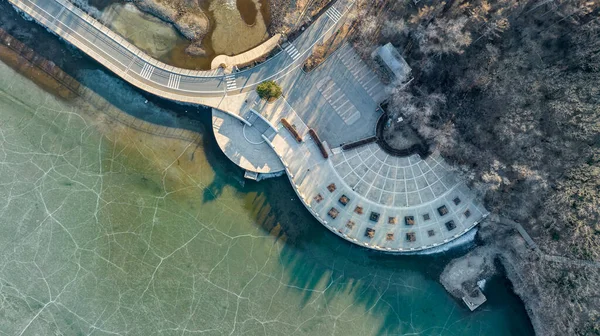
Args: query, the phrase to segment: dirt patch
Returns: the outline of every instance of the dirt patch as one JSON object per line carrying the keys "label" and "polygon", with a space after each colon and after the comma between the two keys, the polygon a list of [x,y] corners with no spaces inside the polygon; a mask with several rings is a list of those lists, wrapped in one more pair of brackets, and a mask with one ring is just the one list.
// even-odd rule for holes
{"label": "dirt patch", "polygon": [[411,146],[421,144],[422,142],[417,133],[406,123],[398,122],[400,123],[392,123],[384,127],[382,134],[382,139],[388,143],[392,148],[400,150],[401,149],[410,148]]}
{"label": "dirt patch", "polygon": [[255,1],[249,0],[236,0],[236,6],[242,18],[247,25],[253,25],[256,21],[256,17],[258,13],[257,7],[254,2]]}
{"label": "dirt patch", "polygon": [[348,38],[351,34],[353,30],[354,24],[353,22],[346,22],[339,30],[338,32],[323,43],[318,44],[314,47],[311,55],[305,62],[303,66],[305,72],[309,72],[317,67],[321,64],[342,45]]}
{"label": "dirt patch", "polygon": [[209,7],[216,23],[211,36],[212,46],[214,50],[215,54],[235,55],[248,50],[258,45],[269,37],[265,23],[261,12],[257,10],[260,3],[256,0],[249,0],[256,10],[255,15],[255,21],[253,25],[248,25],[243,18],[243,15],[238,11],[237,7],[229,2],[231,0],[214,0]]}
{"label": "dirt patch", "polygon": [[[79,83],[65,73],[52,62],[42,58],[36,55],[33,50],[27,47],[0,28],[0,60],[21,74],[30,79],[43,89],[58,97],[70,100],[77,97],[77,91],[80,87]],[[61,84],[68,83],[68,85]]]}
{"label": "dirt patch", "polygon": [[114,4],[106,9],[103,13],[102,17],[102,21],[106,23],[110,29],[114,31],[153,57],[159,58],[167,53],[174,48],[180,37],[176,30],[169,24],[149,14],[141,12],[133,4]]}

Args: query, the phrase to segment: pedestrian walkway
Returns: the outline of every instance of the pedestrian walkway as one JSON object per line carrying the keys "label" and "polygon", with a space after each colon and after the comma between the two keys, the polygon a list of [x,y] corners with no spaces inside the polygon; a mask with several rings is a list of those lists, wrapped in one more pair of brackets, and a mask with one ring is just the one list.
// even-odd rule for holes
{"label": "pedestrian walkway", "polygon": [[144,64],[142,69],[140,73],[139,73],[142,78],[149,79],[152,75],[154,68],[154,67],[148,64]]}
{"label": "pedestrian walkway", "polygon": [[333,6],[326,10],[325,14],[335,23],[341,19],[342,15],[334,6]]}
{"label": "pedestrian walkway", "polygon": [[181,80],[181,76],[176,74],[170,74],[168,83],[168,87],[174,89],[178,89]]}
{"label": "pedestrian walkway", "polygon": [[234,73],[230,75],[227,75],[225,78],[227,85],[227,90],[233,90],[237,89],[237,86]]}
{"label": "pedestrian walkway", "polygon": [[281,34],[276,34],[259,45],[247,51],[237,55],[232,56],[226,55],[217,55],[211,62],[211,69],[227,68],[231,71],[236,67],[240,68],[253,62],[261,59],[269,55],[272,51],[278,47],[278,44],[281,39]]}
{"label": "pedestrian walkway", "polygon": [[284,49],[288,55],[292,58],[293,61],[295,61],[300,57],[300,53],[292,43],[291,42],[288,46],[284,48]]}

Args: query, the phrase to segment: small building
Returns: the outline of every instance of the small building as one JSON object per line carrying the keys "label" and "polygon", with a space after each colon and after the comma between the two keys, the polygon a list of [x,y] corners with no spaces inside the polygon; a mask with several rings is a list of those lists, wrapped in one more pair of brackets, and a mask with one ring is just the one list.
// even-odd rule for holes
{"label": "small building", "polygon": [[463,301],[471,311],[473,311],[479,307],[484,303],[488,300],[487,299],[483,293],[480,289],[481,288],[475,287],[472,292],[467,295],[463,296],[462,299]]}
{"label": "small building", "polygon": [[411,73],[412,69],[398,51],[391,43],[388,43],[379,47],[373,52],[372,56],[377,62],[381,64],[385,71],[400,85],[408,82],[411,78]]}

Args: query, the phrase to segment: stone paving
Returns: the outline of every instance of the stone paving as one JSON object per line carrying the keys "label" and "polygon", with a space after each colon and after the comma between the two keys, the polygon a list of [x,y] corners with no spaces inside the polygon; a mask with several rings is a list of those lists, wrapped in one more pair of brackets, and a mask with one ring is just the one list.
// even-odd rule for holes
{"label": "stone paving", "polygon": [[[361,246],[391,252],[410,252],[438,246],[458,237],[477,225],[488,213],[475,196],[436,152],[423,160],[418,154],[407,157],[397,157],[386,154],[375,142],[346,152],[336,144],[361,136],[373,134],[378,114],[375,109],[380,96],[370,96],[371,85],[380,86],[380,81],[367,80],[361,83],[366,75],[362,72],[351,74],[352,65],[340,61],[338,53],[350,54],[347,50],[342,49],[329,59],[333,64],[308,74],[300,74],[298,80],[310,84],[311,91],[299,84],[286,90],[287,96],[271,104],[255,99],[249,98],[250,103],[238,113],[244,117],[250,108],[259,114],[278,131],[267,138],[266,143],[277,153],[294,188],[307,209],[324,225],[338,236]],[[346,95],[352,99],[352,105],[361,107],[359,119],[348,125],[334,108]],[[326,101],[313,105],[315,101],[324,98],[317,88],[320,81],[333,81],[340,94],[333,103]],[[309,125],[316,128],[319,135],[330,147],[329,159],[323,158],[317,146],[308,133]],[[294,126],[303,140],[299,144],[280,122],[282,117]]]}
{"label": "stone paving", "polygon": [[217,55],[211,62],[211,69],[217,69],[223,65],[230,71],[236,66],[240,67],[246,65],[267,55],[274,49],[278,47],[278,44],[281,38],[281,34],[276,34],[259,45],[247,51],[240,54],[231,56],[227,55]]}
{"label": "stone paving", "polygon": [[[337,176],[330,177],[330,182],[323,180],[324,187],[319,188],[318,193],[324,198],[319,203],[314,197],[309,204],[344,236],[360,243],[388,250],[410,250],[436,246],[460,235],[476,225],[487,213],[464,183],[460,182],[440,156],[436,152],[423,161],[418,155],[401,158],[388,155],[375,144],[371,144],[347,152],[337,150],[329,161]],[[328,213],[333,208],[340,213],[334,220]],[[339,201],[344,194],[351,199],[344,205]],[[375,230],[373,238],[366,236],[367,228]],[[332,192],[326,188],[333,182],[337,188]],[[372,214],[378,214],[378,219],[373,221]],[[356,207],[362,208],[362,214],[357,213]]]}
{"label": "stone paving", "polygon": [[[250,172],[263,173],[275,173],[283,171],[284,168],[279,158],[266,142],[262,135],[267,130],[254,126],[250,121],[243,121],[217,109],[213,109],[212,114],[212,123],[214,135],[219,146],[226,156],[233,162],[240,167]],[[260,120],[256,118],[255,123]]]}
{"label": "stone paving", "polygon": [[402,207],[413,206],[433,201],[457,185],[458,181],[448,167],[439,156],[435,154],[423,160],[416,154],[409,157],[396,157],[386,154],[375,142],[349,151],[343,151],[338,155],[333,156],[331,160],[337,172],[348,186],[371,201],[388,206]]}
{"label": "stone paving", "polygon": [[[346,163],[346,153],[336,148],[330,155],[330,160],[323,159],[317,147],[306,133],[305,128],[300,127],[299,131],[303,138],[303,142],[299,144],[286,131],[280,131],[269,143],[281,158],[289,178],[302,201],[316,218],[334,233],[352,242],[366,247],[393,252],[415,251],[438,246],[460,236],[478,224],[488,214],[464,183],[455,181],[444,188],[438,196],[418,200],[418,204],[401,206],[389,205],[389,199],[373,201],[370,191],[356,190],[338,173],[342,171],[334,166]],[[405,171],[427,166],[433,167],[416,177],[422,177],[430,171],[434,173],[439,171],[441,176],[435,180],[434,184],[447,182],[452,174],[439,156],[434,155],[424,161],[416,156],[406,159],[387,156],[368,147],[352,156],[370,158],[375,155],[379,156],[378,162],[397,173],[401,167]],[[405,179],[399,175],[392,177],[386,176],[382,193],[388,181],[394,181],[394,186],[415,178]],[[404,192],[393,192],[394,197],[407,198],[410,193]],[[415,192],[426,194],[427,186]],[[378,185],[375,177],[370,186]],[[370,175],[369,170],[361,176]]]}

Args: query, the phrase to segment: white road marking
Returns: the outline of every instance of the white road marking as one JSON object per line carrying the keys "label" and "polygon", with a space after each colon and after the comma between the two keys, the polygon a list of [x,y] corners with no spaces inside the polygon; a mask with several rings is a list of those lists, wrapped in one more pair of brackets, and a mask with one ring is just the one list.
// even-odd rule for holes
{"label": "white road marking", "polygon": [[234,90],[238,87],[237,86],[235,79],[235,75],[231,74],[232,75],[228,75],[225,77],[226,81],[227,90]]}
{"label": "white road marking", "polygon": [[341,19],[342,15],[336,8],[332,6],[325,12],[328,17],[336,23]]}
{"label": "white road marking", "polygon": [[144,63],[144,65],[140,73],[140,76],[146,79],[149,79],[153,73],[154,67],[148,64],[149,63]]}
{"label": "white road marking", "polygon": [[[341,99],[344,98],[344,95],[340,95],[336,100],[332,100],[331,104],[334,105]],[[336,109],[337,111],[337,108]]]}
{"label": "white road marking", "polygon": [[[51,23],[56,25],[55,23],[62,14],[65,11],[66,7],[62,7],[58,14],[54,17],[52,18],[54,19],[50,20]],[[51,14],[50,16],[52,17]]]}
{"label": "white road marking", "polygon": [[290,43],[284,50],[285,50],[292,59],[293,61],[297,60],[300,56],[300,53],[294,45]]}
{"label": "white road marking", "polygon": [[342,55],[338,57],[358,83],[363,87],[367,94],[377,101],[383,94],[384,86],[379,79],[358,56],[351,46],[347,45],[348,50],[344,50]]}
{"label": "white road marking", "polygon": [[177,89],[179,86],[181,80],[181,76],[177,74],[171,73],[169,77],[168,85],[166,85],[170,88]]}
{"label": "white road marking", "polygon": [[[336,113],[342,120],[345,124],[351,124],[357,121],[360,117],[360,113],[354,105],[350,101],[343,91],[339,88],[333,80],[330,79],[325,82],[322,81],[317,84],[317,88],[325,99]],[[348,102],[350,105],[346,108],[342,110],[342,107],[347,106]]]}
{"label": "white road marking", "polygon": [[366,87],[366,85],[370,83],[372,80],[376,78],[376,76],[371,76],[368,80],[361,84]]}
{"label": "white road marking", "polygon": [[[54,16],[48,12],[38,4],[34,3],[30,5],[18,0],[8,0],[12,3],[34,17],[39,17],[41,21],[56,22],[60,22],[63,30],[63,32],[53,29],[54,32],[73,43],[72,39],[78,39],[78,42],[91,49],[94,53],[115,65],[119,64],[125,68],[131,65],[129,60],[125,63],[111,54],[107,51],[100,48],[93,49],[85,44],[94,46],[94,42],[69,26],[65,23],[65,19],[58,20],[59,15]],[[93,18],[68,2],[64,3],[60,2],[62,6],[79,20],[92,27],[98,32],[123,47],[135,57],[139,56],[134,51],[130,50],[128,44],[123,44],[115,34],[110,34],[111,31]],[[287,66],[265,79],[275,79],[280,78],[288,74],[297,69],[299,65],[294,62],[295,66]],[[317,37],[307,49],[313,48],[320,40],[324,36],[332,31],[336,26],[331,24],[323,32],[318,34],[318,39]],[[214,90],[207,91],[201,90],[181,90],[190,93],[214,93]],[[208,71],[199,71],[197,77],[202,78],[211,77]],[[259,84],[259,82],[247,84],[245,87],[251,87]],[[160,85],[165,85],[148,78],[149,81]],[[93,38],[99,38],[95,33],[90,32]],[[102,64],[102,59],[93,55],[92,58],[97,58]],[[348,4],[348,9],[354,3],[353,1]],[[138,58],[145,60],[144,54]],[[148,76],[151,77],[153,68]],[[79,48],[83,47],[74,43]],[[340,13],[336,8],[335,12]]]}

